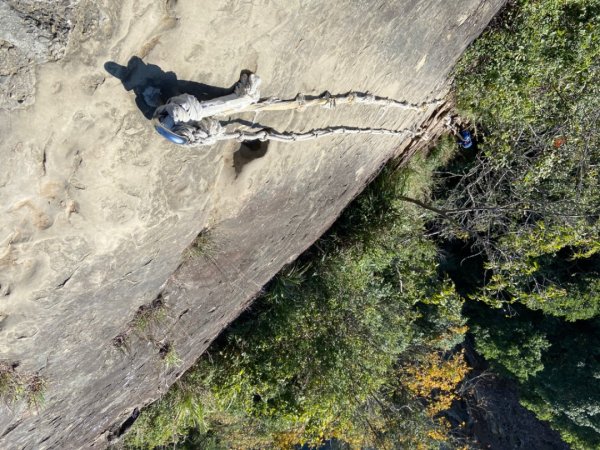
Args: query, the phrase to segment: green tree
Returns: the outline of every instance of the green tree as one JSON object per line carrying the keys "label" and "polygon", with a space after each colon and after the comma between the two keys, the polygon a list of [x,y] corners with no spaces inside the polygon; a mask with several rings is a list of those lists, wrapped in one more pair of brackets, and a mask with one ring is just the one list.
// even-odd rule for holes
{"label": "green tree", "polygon": [[[441,234],[448,239],[461,239],[473,245],[475,257],[483,258],[486,269],[481,283],[473,283],[468,293],[469,297],[483,302],[467,309],[477,349],[489,360],[493,368],[519,382],[524,404],[558,431],[574,448],[587,449],[600,447],[597,340],[600,305],[600,171],[600,0],[513,0],[483,36],[467,52],[456,72],[456,101],[461,114],[475,123],[479,149],[454,160],[443,173],[432,206],[444,213],[432,215]],[[490,312],[482,304],[499,309]]]}
{"label": "green tree", "polygon": [[377,445],[383,448],[434,448],[441,439],[450,440],[439,420],[426,413],[425,404],[399,381],[398,371],[412,364],[425,364],[461,342],[466,329],[461,311],[462,301],[449,281],[440,275],[437,265],[438,255],[435,244],[424,236],[420,209],[402,203],[397,197],[409,192],[416,197],[421,196],[435,164],[430,160],[425,164],[397,170],[387,169],[354,203],[343,215],[332,231],[298,261],[281,272],[268,286],[265,293],[242,318],[234,324],[183,379],[165,397],[145,411],[134,425],[128,438],[129,445],[136,448],[149,448],[178,441],[194,429],[194,442],[205,442],[230,448],[287,448],[304,443],[317,444],[326,438],[337,437],[355,446]]}
{"label": "green tree", "polygon": [[600,388],[596,380],[600,372],[600,323],[598,319],[573,323],[540,314],[522,307],[517,307],[510,318],[482,306],[470,307],[471,330],[475,337],[476,347],[499,372],[519,382],[522,403],[540,418],[549,422],[573,448],[582,449],[598,448],[600,444]]}
{"label": "green tree", "polygon": [[480,152],[458,161],[448,169],[435,206],[452,219],[448,220],[437,214],[440,227],[447,236],[470,239],[487,260],[489,279],[477,298],[499,307],[506,302],[521,302],[529,307],[572,320],[591,318],[600,312],[598,296],[600,209],[600,62],[600,2],[596,0],[519,0],[513,2],[496,24],[467,52],[456,73],[456,98],[460,112],[478,125]]}
{"label": "green tree", "polygon": [[500,372],[507,373],[515,377],[520,381],[525,381],[532,376],[543,370],[542,353],[550,347],[545,335],[527,323],[513,324],[507,323],[498,327],[490,328],[474,327],[472,331],[476,339],[476,350],[489,361],[493,362],[500,368]]}
{"label": "green tree", "polygon": [[543,358],[544,370],[528,380],[521,388],[523,394],[522,403],[537,414],[541,419],[549,421],[553,427],[559,431],[564,440],[576,449],[586,450],[600,447],[600,388],[598,382],[600,371],[600,322],[596,319],[591,321],[571,325],[562,323],[548,333],[552,345]]}

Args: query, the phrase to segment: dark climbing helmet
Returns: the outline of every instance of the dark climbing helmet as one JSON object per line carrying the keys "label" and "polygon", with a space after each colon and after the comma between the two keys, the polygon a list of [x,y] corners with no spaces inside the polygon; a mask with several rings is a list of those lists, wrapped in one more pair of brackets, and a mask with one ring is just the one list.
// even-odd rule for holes
{"label": "dark climbing helmet", "polygon": [[459,145],[464,149],[468,149],[472,147],[473,143],[472,137],[471,133],[467,130],[461,130],[459,134]]}
{"label": "dark climbing helmet", "polygon": [[183,145],[188,143],[187,139],[171,131],[164,127],[160,124],[156,124],[155,129],[159,134],[167,139],[172,142],[179,145]]}
{"label": "dark climbing helmet", "polygon": [[171,117],[167,115],[162,117],[156,117],[153,119],[154,125],[155,130],[162,136],[168,140],[176,144],[180,145],[184,145],[188,143],[188,140],[184,137],[177,134],[171,130],[173,125],[173,121]]}

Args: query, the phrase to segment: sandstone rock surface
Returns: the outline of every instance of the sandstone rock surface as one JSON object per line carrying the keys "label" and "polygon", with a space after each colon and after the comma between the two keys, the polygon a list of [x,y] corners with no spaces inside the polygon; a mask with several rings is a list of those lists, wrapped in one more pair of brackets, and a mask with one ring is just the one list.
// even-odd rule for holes
{"label": "sandstone rock surface", "polygon": [[35,79],[35,65],[62,58],[65,54],[70,34],[74,25],[73,16],[76,11],[75,6],[78,0],[1,0],[0,5],[0,105],[5,108],[12,108],[31,105],[34,101]]}
{"label": "sandstone rock surface", "polygon": [[[332,3],[313,0],[239,0],[200,2],[192,0],[128,0],[32,1],[0,0],[0,195],[3,211],[0,221],[0,358],[24,373],[37,373],[46,380],[45,403],[37,409],[21,404],[0,407],[0,449],[103,448],[125,430],[122,425],[133,412],[159,396],[203,352],[219,332],[244,309],[264,284],[281,268],[317,239],[388,158],[401,154],[410,142],[384,136],[345,136],[300,143],[272,143],[256,149],[230,142],[200,149],[179,148],[156,135],[147,120],[152,111],[141,94],[148,85],[159,87],[165,97],[186,91],[205,98],[227,93],[243,68],[256,72],[263,78],[262,96],[294,97],[298,92],[313,94],[358,90],[418,103],[445,96],[451,66],[501,6],[504,0],[340,0]],[[417,129],[437,114],[433,107],[416,112],[345,106],[330,110],[261,113],[240,118],[277,129],[302,131],[332,125]],[[164,304],[164,318],[141,331],[131,329],[137,310],[158,300]],[[175,348],[182,364],[169,368],[160,357],[165,345]],[[185,251],[202,230],[207,250],[198,254]],[[113,345],[125,335],[126,346]]]}

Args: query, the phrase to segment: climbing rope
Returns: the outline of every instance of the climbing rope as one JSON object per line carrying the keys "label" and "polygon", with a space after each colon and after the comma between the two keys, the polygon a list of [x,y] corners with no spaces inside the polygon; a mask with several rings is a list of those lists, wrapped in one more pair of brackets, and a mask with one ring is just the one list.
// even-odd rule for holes
{"label": "climbing rope", "polygon": [[236,130],[232,132],[227,132],[216,119],[203,119],[202,121],[193,125],[184,124],[173,129],[176,134],[185,138],[188,146],[199,146],[212,145],[219,141],[234,140],[240,142],[256,140],[263,141],[269,140],[283,142],[298,142],[311,140],[334,135],[352,135],[356,134],[398,136],[408,136],[412,138],[418,138],[429,139],[422,132],[418,132],[408,129],[395,130],[376,128],[334,127],[315,129],[305,132],[280,132],[268,128],[264,128],[253,131]]}
{"label": "climbing rope", "polygon": [[329,128],[314,129],[304,133],[292,132],[279,132],[272,130],[263,129],[256,132],[251,132],[237,131],[229,133],[225,133],[216,140],[227,140],[234,139],[240,142],[251,140],[256,140],[265,141],[270,140],[284,142],[289,142],[306,141],[333,135],[360,134],[398,136],[410,135],[412,137],[420,137],[421,134],[408,129],[397,130],[370,128],[336,127],[327,127]]}
{"label": "climbing rope", "polygon": [[285,100],[271,98],[260,100],[259,89],[261,78],[254,74],[242,74],[232,94],[209,101],[201,102],[192,95],[185,94],[170,98],[166,104],[158,107],[154,115],[156,128],[159,133],[173,142],[191,147],[212,145],[219,141],[234,140],[241,142],[255,140],[265,141],[294,142],[311,140],[333,135],[365,134],[372,135],[403,136],[427,139],[424,133],[408,129],[395,130],[379,128],[361,128],[340,126],[315,129],[305,132],[281,132],[267,128],[262,128],[255,131],[236,130],[228,132],[215,117],[223,117],[245,112],[293,110],[303,110],[310,107],[320,106],[331,109],[341,105],[372,105],[384,108],[395,108],[406,110],[424,111],[429,106],[441,104],[440,100],[415,104],[358,92],[352,92],[332,96],[328,91],[319,96],[308,98],[299,93],[295,99]]}
{"label": "climbing rope", "polygon": [[437,106],[443,102],[437,99],[419,104],[413,104],[408,102],[396,100],[384,97],[380,97],[367,93],[355,92],[351,92],[344,94],[333,95],[328,92],[326,92],[320,96],[307,99],[304,94],[299,94],[296,98],[288,100],[281,100],[277,98],[268,98],[250,106],[244,111],[261,111],[298,110],[302,110],[306,108],[318,106],[329,109],[333,109],[338,106],[343,105],[361,105],[378,106],[385,109],[394,108],[405,110],[423,111],[430,106]]}

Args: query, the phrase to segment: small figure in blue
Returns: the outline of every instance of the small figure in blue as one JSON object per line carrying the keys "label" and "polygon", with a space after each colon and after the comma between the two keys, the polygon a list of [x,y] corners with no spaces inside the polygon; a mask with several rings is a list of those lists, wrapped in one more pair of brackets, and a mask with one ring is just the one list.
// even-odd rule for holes
{"label": "small figure in blue", "polygon": [[459,145],[460,147],[464,149],[468,149],[472,147],[473,146],[473,142],[471,133],[468,130],[464,129],[458,133]]}

